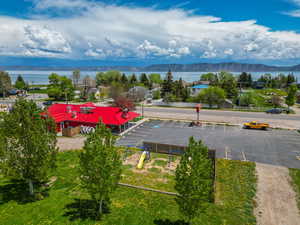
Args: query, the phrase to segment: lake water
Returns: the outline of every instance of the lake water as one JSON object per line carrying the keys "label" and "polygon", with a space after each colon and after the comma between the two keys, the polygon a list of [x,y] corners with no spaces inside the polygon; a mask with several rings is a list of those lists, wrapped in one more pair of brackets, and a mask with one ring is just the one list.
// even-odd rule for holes
{"label": "lake water", "polygon": [[[13,84],[14,83],[18,75],[22,75],[22,76],[27,83],[31,84],[48,84],[48,76],[52,73],[57,73],[57,74],[66,76],[71,77],[72,75],[72,71],[7,71],[10,75],[12,79]],[[188,82],[191,82],[199,80],[201,74],[206,73],[208,72],[172,72],[174,79],[179,79],[180,77],[184,80]],[[268,73],[272,74],[274,76],[279,75],[277,74],[282,73],[286,75],[290,73],[292,73],[296,76],[299,81],[300,79],[300,72],[251,72],[252,76],[254,80],[259,78],[262,74]],[[81,71],[81,77],[88,75],[92,77],[95,77],[97,72],[100,72],[98,71]],[[157,73],[161,74],[161,77],[164,78],[166,74],[166,72],[145,72],[146,74]],[[132,72],[127,72],[125,71],[121,73],[125,73],[127,75],[131,75],[134,73]],[[139,75],[144,72],[134,72],[138,77]],[[241,73],[239,72],[233,72],[233,74],[238,75]]]}

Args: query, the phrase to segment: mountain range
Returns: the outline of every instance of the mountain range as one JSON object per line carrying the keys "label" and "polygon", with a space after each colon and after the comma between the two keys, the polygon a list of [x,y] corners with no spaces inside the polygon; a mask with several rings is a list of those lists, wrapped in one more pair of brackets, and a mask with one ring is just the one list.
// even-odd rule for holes
{"label": "mountain range", "polygon": [[20,66],[0,66],[0,70],[30,70],[39,71],[43,70],[48,71],[66,71],[78,69],[84,71],[103,71],[114,70],[138,72],[149,72],[153,71],[158,72],[165,72],[169,70],[176,72],[216,72],[220,71],[239,72],[287,72],[287,71],[291,72],[300,71],[300,65],[290,66],[271,66],[263,64],[257,64],[237,63],[234,62],[230,63],[205,63],[183,64],[155,64],[147,66],[142,67],[128,66],[82,66],[78,67],[74,66],[62,67],[64,66]]}

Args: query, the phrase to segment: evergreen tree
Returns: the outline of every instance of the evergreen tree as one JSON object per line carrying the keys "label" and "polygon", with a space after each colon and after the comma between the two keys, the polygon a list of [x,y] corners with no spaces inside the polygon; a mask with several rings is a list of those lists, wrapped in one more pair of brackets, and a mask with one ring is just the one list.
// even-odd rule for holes
{"label": "evergreen tree", "polygon": [[126,75],[123,73],[121,79],[122,84],[125,85],[128,83],[128,79]]}
{"label": "evergreen tree", "polygon": [[74,87],[78,87],[79,82],[80,78],[80,72],[81,74],[80,70],[74,70],[72,74],[72,79]]}
{"label": "evergreen tree", "polygon": [[11,113],[5,115],[1,123],[0,134],[4,141],[2,148],[2,153],[0,156],[1,171],[7,176],[16,179],[23,180],[28,182],[30,195],[34,195],[34,183],[40,183],[47,180],[51,169],[55,168],[56,156],[58,150],[56,146],[56,137],[55,124],[53,120],[49,118],[42,118],[41,113],[36,104],[32,101],[27,101],[23,99],[19,99],[14,106]]}
{"label": "evergreen tree", "polygon": [[26,87],[27,86],[22,76],[20,75],[18,75],[18,76],[15,83],[15,87],[18,89],[24,90]]}
{"label": "evergreen tree", "polygon": [[87,189],[92,199],[96,202],[98,207],[97,211],[97,215],[100,216],[103,212],[103,205],[108,206],[110,198],[110,196],[117,187],[118,183],[120,179],[122,162],[121,163],[120,155],[118,149],[114,146],[115,142],[115,136],[113,136],[111,132],[104,124],[101,123],[96,127],[95,132],[89,134],[83,148],[83,151],[80,155],[80,177],[83,187]]}
{"label": "evergreen tree", "polygon": [[140,81],[144,86],[149,87],[149,85],[150,83],[148,78],[146,74],[144,73],[142,73],[140,77]]}
{"label": "evergreen tree", "polygon": [[288,74],[287,79],[287,87],[288,87],[292,84],[296,82],[296,80],[293,74]]}
{"label": "evergreen tree", "polygon": [[294,84],[290,86],[288,90],[288,96],[286,98],[286,103],[289,107],[294,105],[296,101],[296,97],[297,89],[298,91],[297,85]]}
{"label": "evergreen tree", "polygon": [[132,74],[131,78],[130,76],[130,82],[129,80],[130,84],[135,85],[137,83],[137,79],[135,74]]}
{"label": "evergreen tree", "polygon": [[213,172],[212,161],[208,157],[208,148],[200,141],[196,142],[192,136],[189,141],[189,144],[185,152],[181,158],[180,162],[176,169],[176,173],[175,182],[176,180],[175,188],[179,194],[176,200],[179,206],[180,211],[187,219],[189,221],[195,217],[200,211],[205,209],[212,200],[213,196]]}
{"label": "evergreen tree", "polygon": [[172,94],[174,85],[173,78],[173,76],[171,70],[169,70],[162,84],[161,95],[163,98],[168,94]]}

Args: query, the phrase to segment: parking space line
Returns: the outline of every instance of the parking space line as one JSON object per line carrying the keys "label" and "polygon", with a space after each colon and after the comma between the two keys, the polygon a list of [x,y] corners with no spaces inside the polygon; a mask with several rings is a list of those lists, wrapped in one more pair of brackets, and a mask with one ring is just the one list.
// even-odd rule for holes
{"label": "parking space line", "polygon": [[248,161],[246,158],[245,152],[243,151],[241,152],[243,159],[242,161]]}

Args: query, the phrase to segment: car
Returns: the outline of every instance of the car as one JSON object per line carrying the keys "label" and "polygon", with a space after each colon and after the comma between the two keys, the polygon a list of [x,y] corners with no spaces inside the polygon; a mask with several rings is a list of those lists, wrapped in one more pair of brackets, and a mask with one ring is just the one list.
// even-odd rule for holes
{"label": "car", "polygon": [[48,106],[50,106],[54,103],[51,101],[45,101],[47,102],[43,102],[43,105]]}
{"label": "car", "polygon": [[283,112],[282,109],[276,108],[272,108],[274,109],[267,110],[266,113],[269,114],[281,114]]}
{"label": "car", "polygon": [[251,121],[253,122],[244,123],[244,124],[243,128],[246,129],[255,129],[268,130],[266,129],[270,127],[269,124],[265,123],[259,123],[255,121]]}

